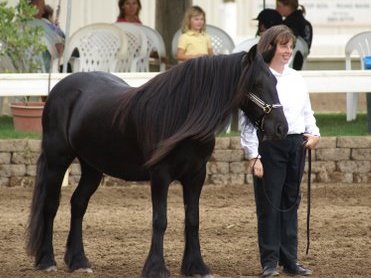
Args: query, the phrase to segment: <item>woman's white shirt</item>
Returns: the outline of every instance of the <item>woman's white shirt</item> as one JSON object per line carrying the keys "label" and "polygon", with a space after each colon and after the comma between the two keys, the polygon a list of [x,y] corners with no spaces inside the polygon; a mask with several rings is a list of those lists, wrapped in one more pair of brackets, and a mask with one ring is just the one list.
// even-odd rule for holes
{"label": "woman's white shirt", "polygon": [[[277,72],[271,68],[270,69],[278,81],[276,87],[278,94],[279,100],[283,107],[283,111],[288,124],[288,134],[297,134],[308,133],[314,135],[320,136],[319,128],[317,127],[315,118],[312,110],[307,86],[304,79],[299,72],[286,65],[282,73]],[[243,117],[241,135],[241,144],[247,159],[251,159],[258,156],[258,144],[259,144],[257,136],[256,129],[250,121],[244,115]]]}

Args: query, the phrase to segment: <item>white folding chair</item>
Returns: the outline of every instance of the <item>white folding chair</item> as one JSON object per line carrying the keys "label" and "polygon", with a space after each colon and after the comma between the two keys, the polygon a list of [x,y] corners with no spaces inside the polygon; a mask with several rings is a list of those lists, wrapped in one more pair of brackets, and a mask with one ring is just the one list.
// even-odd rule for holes
{"label": "white folding chair", "polygon": [[130,23],[120,22],[113,25],[117,26],[125,33],[128,40],[128,55],[119,60],[117,67],[117,72],[149,72],[149,54],[147,51],[147,38],[145,34],[138,24]]}
{"label": "white folding chair", "polygon": [[149,54],[154,53],[152,52],[157,52],[158,57],[159,71],[161,72],[166,70],[166,50],[164,41],[160,33],[156,30],[148,26],[144,25],[139,25],[144,32],[147,38],[147,50]]}
{"label": "white folding chair", "polygon": [[[345,47],[345,66],[346,70],[352,70],[351,60],[351,56],[354,51],[359,57],[361,68],[363,71],[364,67],[363,58],[366,56],[371,56],[371,31],[367,31],[355,35],[348,40]],[[348,92],[346,98],[347,121],[351,121],[356,119],[357,114],[358,98],[358,93]]]}
{"label": "white folding chair", "polygon": [[[210,35],[211,39],[212,48],[215,55],[222,54],[231,54],[235,46],[233,41],[232,39],[225,31],[218,27],[211,25],[207,24],[206,27],[206,32]],[[179,38],[181,34],[181,30],[179,29],[174,35],[172,41],[172,54],[174,58],[176,58],[176,54],[178,43]]]}
{"label": "white folding chair", "polygon": [[[70,60],[72,69],[73,72],[86,71],[98,71],[115,72],[117,64],[120,57],[124,57],[127,50],[127,40],[124,33],[116,25],[105,23],[97,23],[95,24],[87,25],[77,30],[71,37],[66,48],[66,57]],[[78,51],[79,57],[72,57],[73,52],[77,49]]]}

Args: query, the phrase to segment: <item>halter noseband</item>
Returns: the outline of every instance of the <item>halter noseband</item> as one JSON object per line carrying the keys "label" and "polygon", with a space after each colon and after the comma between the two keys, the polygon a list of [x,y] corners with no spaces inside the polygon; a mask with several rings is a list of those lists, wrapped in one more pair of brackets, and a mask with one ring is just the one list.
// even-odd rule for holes
{"label": "halter noseband", "polygon": [[272,110],[273,109],[282,108],[282,105],[280,104],[268,104],[266,103],[253,93],[248,93],[247,97],[253,102],[260,108],[262,109],[264,113],[260,120],[259,120],[254,123],[257,128],[261,131],[264,131],[264,122],[266,115],[268,115]]}

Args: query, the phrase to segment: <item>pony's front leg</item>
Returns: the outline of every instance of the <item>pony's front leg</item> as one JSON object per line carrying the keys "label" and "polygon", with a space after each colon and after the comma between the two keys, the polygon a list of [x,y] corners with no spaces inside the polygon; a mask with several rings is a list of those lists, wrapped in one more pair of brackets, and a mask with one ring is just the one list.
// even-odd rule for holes
{"label": "pony's front leg", "polygon": [[152,237],[150,250],[142,271],[142,278],[162,278],[169,277],[170,273],[165,264],[164,257],[163,246],[164,236],[167,226],[167,201],[168,189],[170,182],[170,180],[167,175],[156,172],[151,174],[151,184],[152,210]]}
{"label": "pony's front leg", "polygon": [[77,187],[75,190],[71,199],[71,215],[70,232],[69,232],[64,260],[70,271],[92,272],[89,261],[84,252],[82,230],[82,223],[90,198],[96,190],[99,185],[102,178],[102,173],[97,171],[85,163],[80,161],[81,165],[81,178]]}
{"label": "pony's front leg", "polygon": [[190,173],[186,176],[182,178],[181,182],[183,186],[183,194],[185,213],[185,246],[181,270],[182,274],[186,276],[191,276],[212,277],[210,270],[204,262],[201,254],[199,236],[199,200],[206,174],[206,164],[196,173]]}

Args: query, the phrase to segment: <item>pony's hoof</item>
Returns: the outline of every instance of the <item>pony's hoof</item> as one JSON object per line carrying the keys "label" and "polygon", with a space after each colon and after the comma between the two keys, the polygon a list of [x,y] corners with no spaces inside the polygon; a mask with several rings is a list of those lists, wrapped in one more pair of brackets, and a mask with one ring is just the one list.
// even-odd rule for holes
{"label": "pony's hoof", "polygon": [[45,272],[57,272],[57,266],[53,265],[54,266],[50,266],[42,270]]}
{"label": "pony's hoof", "polygon": [[93,273],[93,270],[90,268],[80,268],[78,269],[77,269],[73,272],[84,273]]}
{"label": "pony's hoof", "polygon": [[216,277],[212,274],[208,274],[204,275],[197,274],[192,276],[194,278],[214,278]]}

